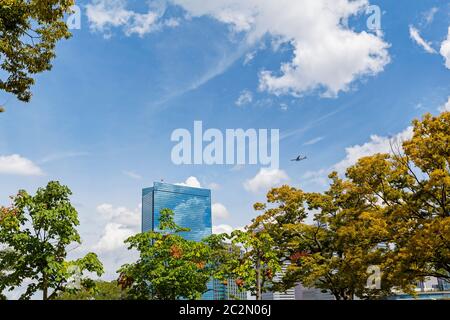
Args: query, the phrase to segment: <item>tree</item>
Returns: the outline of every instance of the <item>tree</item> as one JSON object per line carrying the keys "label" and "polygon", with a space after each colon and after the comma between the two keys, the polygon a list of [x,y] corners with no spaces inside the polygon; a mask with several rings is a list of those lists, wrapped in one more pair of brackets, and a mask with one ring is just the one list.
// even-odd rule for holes
{"label": "tree", "polygon": [[83,289],[73,293],[63,292],[58,295],[56,299],[61,300],[124,300],[128,299],[127,295],[127,291],[122,289],[119,284],[115,281],[108,282],[104,281],[95,281],[95,290]]}
{"label": "tree", "polygon": [[426,114],[421,121],[417,120],[413,122],[413,137],[403,142],[402,148],[393,146],[392,155],[377,155],[361,159],[356,165],[348,170],[348,176],[360,189],[377,196],[379,201],[371,205],[385,209],[394,250],[390,262],[390,267],[395,267],[397,274],[411,274],[417,277],[434,276],[450,280],[450,205],[449,201],[450,193],[450,112],[445,112],[436,117]]}
{"label": "tree", "polygon": [[[322,194],[316,193],[309,194],[307,202],[310,209],[319,211],[314,215],[315,226],[304,225],[299,227],[297,238],[299,251],[305,254],[293,258],[297,260],[295,266],[302,282],[308,286],[313,286],[330,291],[337,300],[350,300],[355,298],[368,299],[380,298],[391,295],[394,289],[400,288],[409,293],[412,289],[413,280],[406,274],[397,274],[397,277],[392,277],[387,268],[383,268],[391,254],[390,240],[390,234],[384,210],[370,205],[377,202],[376,197],[361,190],[350,181],[341,179],[333,172],[330,176],[332,183],[327,191]],[[377,278],[373,284],[370,276]],[[372,275],[372,270],[381,273]]]}
{"label": "tree", "polygon": [[[8,285],[9,281],[8,280],[7,275],[14,267],[14,263],[15,259],[11,259],[11,257],[14,253],[9,249],[5,248],[0,250],[0,288]],[[0,289],[0,300],[6,300],[6,296],[2,294],[2,292]],[[1,209],[4,210],[8,210],[6,209]]]}
{"label": "tree", "polygon": [[28,299],[38,291],[42,291],[42,296],[44,300],[55,298],[61,292],[75,292],[81,288],[78,287],[92,288],[95,283],[84,274],[88,272],[95,273],[99,276],[103,273],[103,266],[94,253],[90,253],[79,259],[71,261],[66,260],[68,245],[82,242],[76,228],[79,224],[77,212],[70,202],[71,190],[67,187],[62,185],[58,182],[52,181],[44,188],[39,188],[34,196],[30,195],[24,190],[20,190],[16,196],[12,197],[13,203],[11,208],[0,210],[0,244],[5,245],[12,253],[2,259],[2,265],[13,264],[11,272],[7,273],[4,280],[0,285],[0,293],[5,289],[12,290],[23,284],[26,279],[31,281],[21,299]]}
{"label": "tree", "polygon": [[232,245],[241,250],[239,254],[231,256],[225,264],[227,270],[228,278],[235,279],[236,283],[241,290],[249,291],[256,296],[256,300],[262,300],[262,293],[272,288],[272,281],[274,277],[281,269],[281,265],[276,252],[274,251],[275,243],[273,239],[267,231],[263,229],[248,228],[246,231],[237,230],[232,233],[230,238]]}
{"label": "tree", "polygon": [[74,4],[74,0],[2,0],[0,6],[0,65],[5,78],[0,78],[0,89],[13,94],[21,101],[28,102],[31,97],[31,87],[34,83],[33,75],[52,69],[51,61],[55,56],[55,47],[57,42],[63,38],[68,39],[71,35],[64,20],[64,15],[71,12],[71,8]]}
{"label": "tree", "polygon": [[261,300],[263,293],[269,290],[276,290],[278,285],[274,278],[281,270],[285,261],[287,261],[286,234],[282,226],[288,222],[292,223],[301,221],[307,217],[303,205],[304,193],[288,186],[284,186],[280,188],[272,189],[267,195],[267,200],[269,204],[278,204],[269,208],[266,204],[256,203],[253,208],[258,211],[263,211],[263,214],[255,218],[245,231],[234,231],[229,239],[234,249],[234,253],[222,262],[222,268],[226,269],[226,277],[236,279],[237,284],[243,289],[250,291],[255,296],[257,300]]}
{"label": "tree", "polygon": [[[273,189],[267,194],[268,204],[257,204],[256,206],[265,210],[263,214],[255,220],[265,224],[267,232],[277,239],[275,250],[278,256],[286,266],[286,271],[282,276],[282,280],[274,285],[275,290],[284,291],[295,286],[299,282],[308,287],[313,287],[332,292],[337,300],[350,300],[357,296],[361,298],[370,298],[382,296],[390,292],[392,285],[385,280],[380,290],[371,290],[366,288],[369,275],[367,271],[370,266],[381,264],[386,248],[377,246],[387,238],[383,216],[377,211],[368,209],[363,200],[364,194],[359,193],[350,182],[338,178],[337,173],[330,174],[332,182],[329,190],[323,193],[306,193],[302,191],[288,186]],[[314,224],[305,223],[306,213],[306,206],[314,215]],[[274,204],[278,206],[267,209],[268,205]]]}
{"label": "tree", "polygon": [[[411,293],[416,283],[429,275],[449,279],[450,271],[450,206],[449,202],[450,180],[450,112],[435,117],[426,114],[421,121],[413,121],[413,136],[398,146],[392,145],[392,154],[378,154],[362,158],[353,166],[347,169],[345,177],[341,177],[335,172],[330,175],[331,184],[329,189],[322,193],[308,193],[286,186],[274,189],[268,193],[268,204],[276,204],[275,208],[266,209],[266,205],[256,204],[266,211],[255,220],[263,224],[277,244],[276,250],[280,259],[289,259],[290,266],[279,287],[285,289],[294,286],[297,281],[305,285],[331,291],[337,299],[377,298],[392,294],[395,289]],[[379,287],[375,289],[367,285],[373,270],[379,270]],[[306,205],[314,218],[314,224],[303,223],[304,213],[301,209]]]}
{"label": "tree", "polygon": [[179,233],[190,230],[179,226],[173,221],[173,211],[169,209],[163,209],[160,213],[160,232],[150,231],[133,236],[124,241],[129,244],[129,249],[136,249],[141,257],[135,263],[123,265],[119,270],[120,276],[118,282],[123,288],[127,289],[131,298],[138,299],[173,300],[182,298],[189,299],[198,299],[208,290],[207,285],[213,273],[212,265],[209,263],[212,255],[211,248],[204,242],[197,242],[184,239]]}

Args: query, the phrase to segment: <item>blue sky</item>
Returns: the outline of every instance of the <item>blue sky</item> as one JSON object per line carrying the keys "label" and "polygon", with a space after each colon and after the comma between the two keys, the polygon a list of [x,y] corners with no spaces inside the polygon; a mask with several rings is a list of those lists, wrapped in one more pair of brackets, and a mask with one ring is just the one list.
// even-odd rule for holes
{"label": "blue sky", "polygon": [[[448,1],[369,1],[381,9],[381,30],[367,30],[366,1],[328,0],[302,1],[173,0],[167,1],[86,0],[77,2],[82,10],[81,30],[74,30],[72,39],[59,43],[53,70],[37,76],[33,99],[28,105],[0,92],[0,101],[8,110],[0,116],[0,204],[8,204],[8,196],[23,188],[31,192],[53,179],[70,186],[81,220],[80,231],[85,243],[75,251],[95,250],[106,262],[109,277],[113,276],[116,266],[129,258],[118,241],[139,229],[139,206],[141,189],[161,180],[172,183],[186,183],[211,188],[215,207],[214,224],[224,230],[245,225],[254,215],[252,203],[263,200],[268,187],[286,182],[309,191],[324,189],[329,170],[342,171],[359,156],[387,151],[388,138],[408,138],[410,121],[427,112],[437,114],[446,107],[450,111],[450,5]],[[169,140],[172,130],[179,128],[192,129],[195,120],[202,120],[205,128],[231,129],[266,128],[280,129],[280,169],[270,172],[262,170],[260,166],[175,166],[170,157],[174,143]],[[298,164],[289,160],[301,153],[309,159]]]}

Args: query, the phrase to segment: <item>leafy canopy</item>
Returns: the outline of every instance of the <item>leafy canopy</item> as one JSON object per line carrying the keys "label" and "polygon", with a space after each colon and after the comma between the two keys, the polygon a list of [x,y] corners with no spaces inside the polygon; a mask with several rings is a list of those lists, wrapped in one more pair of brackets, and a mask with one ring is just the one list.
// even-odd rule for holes
{"label": "leafy canopy", "polygon": [[75,292],[81,288],[93,288],[94,282],[85,276],[85,272],[92,272],[100,276],[103,272],[103,266],[94,253],[89,253],[84,257],[71,261],[66,260],[68,246],[72,244],[80,244],[81,240],[76,228],[79,224],[77,212],[70,202],[71,192],[68,187],[62,185],[58,182],[52,181],[44,188],[39,188],[34,196],[21,189],[16,196],[12,197],[13,203],[10,208],[0,208],[0,244],[9,249],[0,261],[0,269],[12,266],[0,279],[0,293],[6,289],[12,290],[24,284],[25,279],[30,283],[20,299],[29,299],[38,291],[42,291],[43,299],[52,299],[60,292],[68,291]]}
{"label": "leafy canopy", "polygon": [[2,71],[0,79],[0,89],[13,94],[21,101],[28,102],[32,96],[31,87],[34,83],[34,75],[51,69],[51,62],[55,55],[55,47],[57,42],[63,38],[67,39],[71,35],[64,20],[64,15],[71,12],[71,8],[74,4],[74,0],[1,0],[0,5],[0,67]]}
{"label": "leafy canopy", "polygon": [[210,261],[212,254],[210,247],[204,242],[197,242],[184,239],[179,233],[190,230],[179,226],[173,220],[173,211],[169,209],[163,209],[160,213],[160,232],[151,231],[132,236],[126,240],[130,249],[136,249],[140,256],[137,262],[122,266],[119,270],[120,274],[119,281],[123,288],[127,288],[131,298],[138,299],[173,300],[182,298],[189,299],[199,299],[207,290],[207,283],[211,278],[213,271]]}

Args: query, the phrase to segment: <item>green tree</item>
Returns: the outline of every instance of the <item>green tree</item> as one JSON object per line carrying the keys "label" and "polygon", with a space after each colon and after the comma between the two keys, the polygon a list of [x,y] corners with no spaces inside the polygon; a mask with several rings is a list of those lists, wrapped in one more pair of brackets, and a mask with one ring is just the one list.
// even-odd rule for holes
{"label": "green tree", "polygon": [[56,299],[61,300],[124,300],[128,299],[127,290],[123,290],[119,284],[115,281],[108,282],[104,281],[95,281],[95,289],[89,289],[83,288],[83,289],[73,293],[67,292],[63,292],[58,295]]}
{"label": "green tree", "polygon": [[20,100],[27,102],[31,99],[31,86],[35,83],[33,76],[38,73],[52,69],[51,61],[55,56],[55,45],[61,39],[70,37],[70,33],[64,20],[64,15],[71,12],[71,6],[75,4],[73,0],[1,0],[0,5],[0,66],[4,75],[0,80],[0,89],[13,94]]}
{"label": "green tree", "polygon": [[274,249],[275,243],[273,239],[267,231],[263,229],[248,228],[244,231],[238,230],[232,232],[231,236],[224,235],[230,242],[230,244],[224,244],[224,249],[221,255],[217,248],[213,251],[215,255],[220,254],[222,258],[215,269],[214,273],[214,277],[225,282],[232,280],[233,278],[240,290],[245,291],[250,291],[258,300],[262,300],[262,294],[272,288],[272,280],[275,274],[281,270],[279,259]]}
{"label": "green tree", "polygon": [[[10,249],[5,248],[5,249],[0,250],[0,288],[7,285],[8,283],[7,275],[13,268],[15,259],[10,258],[12,257],[16,257]],[[2,294],[2,292],[0,289],[0,300],[6,300],[6,296]],[[4,209],[0,208],[0,209],[5,211],[9,209]]]}
{"label": "green tree", "polygon": [[90,253],[79,259],[71,261],[66,260],[68,245],[82,242],[76,228],[79,224],[77,212],[70,202],[71,191],[65,186],[53,181],[44,188],[39,188],[34,196],[30,195],[25,190],[20,190],[16,196],[12,197],[13,201],[12,207],[8,209],[2,208],[0,219],[0,244],[4,245],[11,250],[11,254],[3,258],[1,264],[4,265],[13,264],[13,269],[5,275],[0,287],[0,292],[6,289],[12,290],[23,284],[23,281],[27,279],[31,281],[21,299],[28,299],[38,291],[42,291],[42,296],[44,300],[55,298],[57,294],[63,291],[75,292],[81,288],[78,287],[92,288],[95,283],[84,274],[92,272],[100,276],[103,272],[103,266],[94,253]]}
{"label": "green tree", "polygon": [[119,282],[123,288],[127,288],[131,298],[138,299],[173,300],[182,298],[189,299],[197,299],[208,290],[207,283],[213,274],[213,268],[210,262],[212,254],[210,247],[204,242],[197,242],[184,239],[179,233],[189,231],[189,229],[180,227],[174,222],[172,209],[163,209],[160,213],[160,232],[151,231],[132,236],[126,240],[130,249],[136,249],[141,257],[135,263],[127,264],[121,267],[118,272],[120,273]]}

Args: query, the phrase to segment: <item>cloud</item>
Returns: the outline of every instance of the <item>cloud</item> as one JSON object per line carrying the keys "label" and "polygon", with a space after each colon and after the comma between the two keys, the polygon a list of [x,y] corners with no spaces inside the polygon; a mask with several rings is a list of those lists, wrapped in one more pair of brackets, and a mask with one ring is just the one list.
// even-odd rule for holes
{"label": "cloud", "polygon": [[401,145],[402,142],[411,138],[413,133],[413,127],[408,127],[408,128],[392,137],[384,137],[376,135],[372,135],[369,142],[367,142],[361,145],[356,145],[345,149],[347,157],[333,166],[333,170],[343,174],[347,168],[355,164],[360,158],[373,155],[379,153],[391,153],[392,151],[391,146]]}
{"label": "cloud", "polygon": [[142,179],[142,176],[132,171],[123,171],[123,174],[133,179],[138,180]]}
{"label": "cloud", "polygon": [[131,210],[122,206],[116,207],[107,203],[105,203],[97,206],[96,210],[107,222],[104,228],[102,235],[96,244],[91,248],[102,253],[115,251],[125,248],[124,240],[140,231],[138,230],[141,223],[141,216],[139,207],[134,210]]}
{"label": "cloud", "polygon": [[252,62],[256,56],[257,51],[250,51],[252,52],[248,52],[245,56],[243,64],[245,66]]}
{"label": "cloud", "polygon": [[392,153],[392,149],[393,147],[395,152],[397,147],[401,148],[402,142],[411,138],[413,134],[413,127],[410,126],[394,136],[388,137],[384,137],[376,135],[372,135],[369,141],[363,144],[347,147],[345,150],[346,155],[344,159],[335,164],[329,168],[306,172],[302,177],[304,179],[322,186],[327,185],[328,180],[327,175],[333,171],[337,172],[341,175],[345,174],[347,168],[357,163],[360,158],[369,156],[380,153]]}
{"label": "cloud", "polygon": [[268,34],[279,40],[292,46],[294,56],[291,61],[284,63],[276,74],[266,70],[260,74],[260,89],[276,94],[300,94],[321,88],[327,96],[335,96],[341,91],[348,91],[351,83],[361,76],[374,75],[384,70],[384,66],[389,63],[388,44],[375,35],[364,32],[357,32],[348,27],[343,21],[347,21],[350,17],[359,15],[368,6],[368,1],[364,0],[351,1],[347,0],[309,0],[299,1],[285,0],[273,1],[249,0],[245,1],[237,0],[218,0],[212,1],[182,0],[172,0],[172,2],[182,6],[194,17],[209,16],[231,26],[235,32],[245,32],[250,43],[258,41],[264,36]]}
{"label": "cloud", "polygon": [[139,208],[134,209],[136,210],[131,210],[123,206],[119,207],[114,207],[113,205],[106,203],[100,205],[96,207],[97,212],[101,214],[104,218],[111,222],[125,226],[132,227],[136,227],[140,226],[141,220],[141,216]]}
{"label": "cloud", "polygon": [[73,158],[88,156],[90,154],[87,152],[76,152],[68,151],[70,152],[66,152],[56,153],[48,155],[40,160],[40,163],[46,163],[50,162],[63,160]]}
{"label": "cloud", "polygon": [[423,39],[418,30],[414,26],[410,25],[409,28],[409,30],[410,38],[420,46],[427,52],[431,54],[435,54],[437,53],[436,50],[431,47],[431,43],[428,42]]}
{"label": "cloud", "polygon": [[328,182],[328,175],[330,171],[326,169],[321,169],[319,170],[313,171],[309,171],[305,172],[302,176],[302,179],[311,183],[322,186],[326,186]]}
{"label": "cloud", "polygon": [[434,18],[436,14],[439,10],[440,9],[436,7],[432,7],[432,8],[425,12],[424,15],[425,24],[427,25],[431,24],[434,20]]}
{"label": "cloud", "polygon": [[126,227],[121,224],[112,222],[106,225],[103,234],[97,244],[93,245],[93,249],[99,251],[99,252],[112,251],[125,247],[124,240],[136,233],[131,229]]}
{"label": "cloud", "polygon": [[127,36],[136,34],[142,37],[148,33],[162,29],[164,27],[175,27],[179,25],[178,20],[173,18],[164,20],[163,17],[166,9],[164,3],[160,1],[156,2],[149,2],[148,12],[144,13],[139,13],[127,8],[127,0],[93,0],[92,3],[86,5],[86,14],[90,23],[91,30],[98,32],[102,32],[106,38],[110,37],[112,28],[122,27]]}
{"label": "cloud", "polygon": [[243,170],[245,166],[243,165],[237,164],[235,165],[231,168],[230,169],[231,172],[237,172],[242,170],[242,168]]}
{"label": "cloud", "polygon": [[30,160],[21,156],[17,154],[9,155],[1,156],[0,154],[0,174],[16,175],[29,176],[40,176],[44,174],[41,168],[40,168]]}
{"label": "cloud", "polygon": [[212,212],[213,218],[218,219],[226,219],[230,217],[230,214],[226,207],[223,204],[219,203],[214,203],[212,206]]}
{"label": "cloud", "polygon": [[187,178],[185,182],[177,183],[176,184],[176,185],[192,187],[197,188],[201,188],[201,185],[199,181],[196,177],[192,176],[191,176]]}
{"label": "cloud", "polygon": [[243,106],[248,104],[252,102],[253,100],[253,93],[248,90],[243,90],[238,98],[235,103],[238,106]]}
{"label": "cloud", "polygon": [[444,57],[446,69],[450,69],[450,28],[449,26],[447,39],[442,42],[440,50],[440,54]]}
{"label": "cloud", "polygon": [[449,96],[447,101],[444,105],[440,106],[438,110],[441,112],[450,112],[450,96]]}
{"label": "cloud", "polygon": [[244,182],[244,188],[248,191],[253,193],[257,193],[260,191],[268,191],[269,189],[289,180],[289,178],[285,171],[278,169],[273,169],[261,168],[259,172],[257,173],[255,177]]}
{"label": "cloud", "polygon": [[211,183],[208,185],[208,187],[209,189],[214,190],[218,190],[222,187],[217,183],[213,183],[215,182]]}
{"label": "cloud", "polygon": [[[289,44],[293,49],[293,56],[291,60],[283,63],[279,71],[263,70],[260,74],[260,89],[277,95],[284,94],[298,95],[319,90],[326,96],[335,96],[342,91],[348,91],[354,81],[362,77],[375,75],[381,72],[390,61],[388,50],[389,46],[380,36],[364,31],[358,32],[348,26],[346,21],[363,13],[369,4],[369,0],[305,0],[301,1],[283,0],[221,0],[209,1],[187,0],[168,0],[172,4],[180,6],[186,10],[188,18],[203,17],[210,17],[230,26],[233,32],[245,34],[245,48],[249,48],[269,34],[278,44]],[[135,33],[140,35],[160,29],[167,24],[164,20],[165,6],[160,4],[154,8],[150,6],[148,13],[137,13],[128,9],[126,0],[94,0],[87,7],[87,14],[93,30],[107,32],[112,27],[123,27],[128,35]],[[211,75],[205,75],[207,80],[199,79],[200,84],[215,76],[216,72]],[[251,54],[246,61],[251,60]]]}
{"label": "cloud", "polygon": [[323,140],[325,138],[323,137],[318,137],[314,138],[308,141],[303,144],[304,146],[308,146],[313,145]]}
{"label": "cloud", "polygon": [[230,233],[234,231],[234,228],[229,225],[225,224],[222,224],[218,225],[214,225],[212,228],[212,233],[215,234],[221,234],[223,233],[232,234]]}

